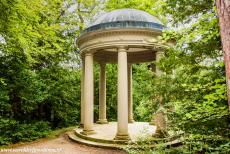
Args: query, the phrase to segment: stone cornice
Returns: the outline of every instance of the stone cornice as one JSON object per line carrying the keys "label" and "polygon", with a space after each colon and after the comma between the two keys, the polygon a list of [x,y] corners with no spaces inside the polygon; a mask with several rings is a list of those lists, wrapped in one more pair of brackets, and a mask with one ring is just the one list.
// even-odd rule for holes
{"label": "stone cornice", "polygon": [[125,35],[130,34],[137,35],[141,34],[144,35],[157,36],[162,34],[162,32],[161,31],[157,31],[146,29],[114,29],[110,30],[103,30],[87,34],[80,36],[81,37],[77,40],[77,44],[80,46],[83,42],[92,40],[93,39],[100,37],[113,36]]}
{"label": "stone cornice", "polygon": [[78,41],[79,48],[82,55],[90,53],[95,55],[95,60],[97,61],[116,62],[117,54],[120,51],[126,52],[131,56],[128,56],[128,61],[131,63],[151,61],[154,59],[156,52],[160,51],[164,51],[169,46],[161,40],[161,32],[154,31],[145,29],[115,29],[109,30],[100,31],[89,33],[85,35],[82,35]]}

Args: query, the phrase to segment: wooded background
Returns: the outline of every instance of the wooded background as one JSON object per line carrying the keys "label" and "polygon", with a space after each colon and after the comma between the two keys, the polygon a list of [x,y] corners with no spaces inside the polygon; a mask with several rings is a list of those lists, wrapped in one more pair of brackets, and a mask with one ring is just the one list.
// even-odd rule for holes
{"label": "wooded background", "polygon": [[[10,144],[22,141],[29,141],[45,136],[55,129],[80,124],[80,95],[81,61],[79,51],[75,43],[81,32],[87,25],[106,11],[122,8],[133,8],[143,10],[159,18],[168,28],[163,33],[162,39],[165,41],[170,40],[176,40],[176,45],[166,51],[163,59],[158,63],[154,62],[164,73],[158,78],[150,69],[150,63],[133,65],[133,83],[134,117],[136,121],[150,121],[153,115],[162,111],[159,107],[159,98],[162,98],[163,110],[167,118],[167,137],[183,131],[183,145],[179,147],[166,149],[163,147],[157,150],[172,153],[230,153],[230,122],[227,102],[225,73],[218,20],[214,0],[140,0],[38,0],[0,0],[0,145]],[[107,79],[107,116],[109,121],[115,121],[117,116],[117,69],[116,65],[106,65]],[[98,117],[98,95],[99,69],[96,64],[94,69],[95,75],[95,122]]]}

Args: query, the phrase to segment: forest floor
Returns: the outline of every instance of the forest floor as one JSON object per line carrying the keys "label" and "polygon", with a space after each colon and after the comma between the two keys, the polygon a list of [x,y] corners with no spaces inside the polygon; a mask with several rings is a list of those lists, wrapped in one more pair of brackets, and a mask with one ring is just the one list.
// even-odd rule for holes
{"label": "forest floor", "polygon": [[[13,145],[0,150],[0,154],[11,154],[9,153],[18,154],[32,154],[30,153],[39,154],[127,154],[123,151],[110,149],[105,149],[87,146],[85,145],[79,144],[69,140],[66,134],[63,134],[53,139],[47,138],[41,139],[34,141],[26,143],[22,143]],[[9,150],[4,152],[3,150]],[[17,153],[17,150],[21,150],[19,151]]]}

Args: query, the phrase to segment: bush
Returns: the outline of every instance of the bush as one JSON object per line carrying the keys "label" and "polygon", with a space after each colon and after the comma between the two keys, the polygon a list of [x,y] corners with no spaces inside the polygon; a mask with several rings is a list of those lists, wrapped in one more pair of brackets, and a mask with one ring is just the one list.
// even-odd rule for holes
{"label": "bush", "polygon": [[51,131],[50,123],[48,122],[42,121],[30,123],[20,123],[17,121],[13,119],[0,118],[0,145],[6,145],[14,143],[21,141],[31,141],[39,138],[44,137]]}

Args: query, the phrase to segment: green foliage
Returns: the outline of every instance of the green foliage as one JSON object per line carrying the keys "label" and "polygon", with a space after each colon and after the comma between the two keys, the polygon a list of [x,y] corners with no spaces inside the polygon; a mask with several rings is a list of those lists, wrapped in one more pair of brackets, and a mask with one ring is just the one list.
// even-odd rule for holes
{"label": "green foliage", "polygon": [[107,79],[106,83],[107,89],[106,88],[107,92],[106,98],[108,103],[107,109],[107,113],[110,113],[107,116],[110,121],[116,121],[117,117],[117,66],[115,65],[110,65],[110,64],[106,66],[106,75]]}
{"label": "green foliage", "polygon": [[105,4],[105,6],[106,10],[110,11],[115,9],[130,8],[136,9],[143,10],[157,17],[158,17],[164,24],[166,20],[164,16],[162,16],[161,11],[161,5],[163,4],[162,1],[152,0],[119,0],[108,0]]}
{"label": "green foliage", "polygon": [[[230,134],[229,113],[227,103],[226,88],[225,73],[223,61],[223,54],[221,50],[221,43],[217,17],[213,1],[202,1],[164,0],[160,2],[162,7],[161,13],[168,17],[170,24],[177,28],[173,30],[167,30],[163,32],[163,40],[168,41],[172,40],[176,41],[176,45],[165,51],[165,55],[157,65],[164,73],[160,77],[152,78],[151,88],[145,87],[151,91],[145,95],[146,100],[141,103],[141,113],[155,113],[159,108],[159,98],[162,97],[163,101],[163,111],[167,116],[167,127],[169,138],[174,134],[183,132],[184,135],[179,138],[182,142],[182,146],[176,147],[164,147],[151,149],[146,147],[143,153],[221,153],[225,154],[229,153]],[[132,152],[142,153],[134,149]]]}
{"label": "green foliage", "polygon": [[[151,105],[152,101],[150,101],[150,97],[152,92],[152,88],[154,73],[149,69],[148,64],[138,64],[136,65],[132,65],[133,81],[133,100],[134,114],[135,120],[140,121],[150,121],[151,119],[153,109],[152,108],[153,106]],[[106,64],[106,90],[107,96],[106,94],[107,104],[106,108],[107,110],[107,117],[109,121],[116,121],[117,117],[117,65],[110,64]],[[95,87],[94,96],[94,114],[95,120],[96,122],[99,114],[99,71],[99,66],[95,64],[94,71],[94,89]]]}
{"label": "green foliage", "polygon": [[[173,133],[182,132],[185,134],[182,138],[184,144],[180,147],[172,147],[168,150],[172,153],[176,151],[179,153],[229,153],[229,139],[230,135],[229,128],[229,113],[227,105],[226,89],[225,74],[223,62],[223,54],[221,50],[220,36],[215,8],[213,8],[213,1],[196,1],[190,2],[169,0],[165,0],[163,8],[166,15],[173,17],[174,26],[179,26],[177,30],[173,30],[165,31],[163,35],[163,39],[168,40],[176,40],[177,44],[165,52],[165,56],[158,65],[164,73],[162,76],[155,80],[153,88],[153,95],[156,97],[163,96],[164,106],[167,117],[168,128],[169,134]],[[185,26],[180,25],[186,23],[188,24]],[[157,106],[157,99],[155,103]]]}
{"label": "green foliage", "polygon": [[185,22],[189,22],[194,18],[199,17],[199,15],[209,13],[209,11],[212,11],[212,7],[214,6],[214,1],[212,0],[204,0],[200,1],[192,0],[188,1],[182,0],[163,0],[162,7],[163,12],[168,13],[166,14],[172,16],[172,17],[174,23]]}
{"label": "green foliage", "polygon": [[3,118],[1,116],[0,121],[0,145],[9,144],[15,143],[21,141],[30,141],[46,136],[51,130],[51,129],[48,122],[42,121],[30,123],[20,123],[17,121],[16,120]]}
{"label": "green foliage", "polygon": [[[147,105],[146,102],[149,102],[149,98],[152,91],[151,90],[151,86],[153,82],[152,79],[154,75],[152,71],[149,69],[147,64],[139,64],[137,65],[132,65],[133,81],[133,100],[134,114],[135,120],[140,121],[150,121],[151,117],[151,111],[152,113],[151,105]],[[106,90],[107,96],[106,94],[107,104],[106,108],[107,110],[107,117],[109,121],[116,121],[117,117],[117,65],[110,64],[106,64]],[[99,109],[99,97],[98,99],[99,93],[99,66],[95,64],[94,71],[94,83],[95,87],[94,98],[95,105],[94,106],[95,121],[97,121]],[[148,104],[151,104],[151,100],[150,103]]]}
{"label": "green foliage", "polygon": [[[76,47],[74,44],[76,37],[79,33],[77,21],[73,25],[74,15],[75,11],[69,12],[69,5],[75,5],[66,0],[64,5],[64,0],[43,0],[39,1],[13,0],[4,0],[0,2],[0,81],[0,110],[1,120],[7,119],[15,129],[9,129],[8,133],[1,132],[1,144],[15,143],[21,140],[23,141],[43,137],[50,128],[63,127],[77,124],[79,120],[80,110],[80,70],[78,66],[79,60],[78,53],[75,53]],[[7,130],[8,126],[4,123],[1,128]],[[48,121],[44,125],[42,121]],[[39,125],[45,128],[40,129]]]}
{"label": "green foliage", "polygon": [[[106,102],[107,100],[106,109],[108,114],[107,115],[107,119],[110,121],[116,121],[117,117],[117,67],[116,65],[108,64],[106,66]],[[94,95],[94,113],[95,121],[97,121],[99,116],[99,77],[100,69],[98,64],[96,64],[94,68],[94,90],[95,88]]]}
{"label": "green foliage", "polygon": [[[149,153],[229,153],[230,138],[229,113],[227,107],[225,76],[218,23],[213,0],[194,1],[172,0],[142,0],[107,0],[104,6],[102,1],[94,0],[65,1],[61,0],[36,0],[32,1],[22,0],[0,0],[0,7],[0,135],[0,144],[9,144],[21,141],[28,141],[45,136],[53,129],[77,124],[80,120],[80,56],[74,44],[81,31],[99,10],[104,7],[108,11],[121,8],[132,8],[144,10],[158,17],[164,23],[168,22],[177,28],[173,30],[167,30],[163,32],[163,40],[168,41],[172,40],[177,42],[175,46],[165,51],[165,56],[159,63],[155,63],[164,73],[157,78],[151,69],[154,64],[141,64],[133,65],[133,95],[135,120],[144,121],[149,121],[154,113],[161,111],[167,114],[168,134],[176,134],[182,131],[184,135],[180,137],[184,145],[177,147],[160,146],[161,142],[149,142],[149,144],[158,144],[155,149],[146,148],[141,150],[135,149],[128,152]],[[106,66],[107,82],[107,116],[110,121],[116,120],[117,114],[117,67],[110,64]],[[99,67],[95,65],[95,117],[95,122],[98,116],[99,76]],[[139,146],[149,141],[137,142]]]}
{"label": "green foliage", "polygon": [[154,74],[149,67],[149,65],[147,64],[139,64],[137,65],[133,65],[133,103],[135,120],[140,121],[150,121],[152,117],[152,113],[154,110],[152,105],[152,89]]}

